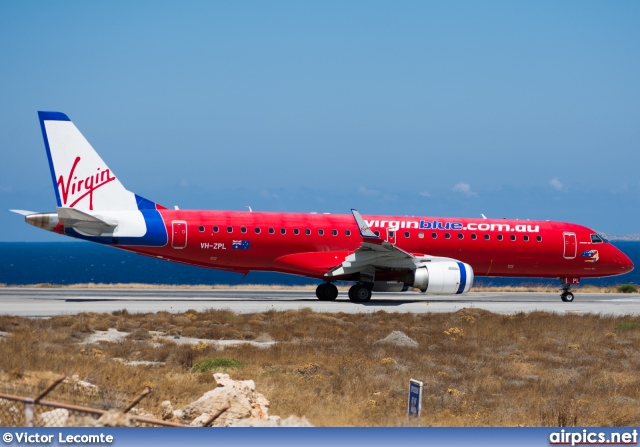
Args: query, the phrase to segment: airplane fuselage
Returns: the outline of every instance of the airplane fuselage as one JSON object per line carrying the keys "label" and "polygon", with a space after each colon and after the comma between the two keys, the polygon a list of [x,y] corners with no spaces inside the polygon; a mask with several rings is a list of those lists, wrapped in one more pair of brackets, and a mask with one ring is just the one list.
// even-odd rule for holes
{"label": "airplane fuselage", "polygon": [[[630,260],[615,247],[599,237],[595,231],[577,224],[547,221],[448,218],[364,215],[364,219],[381,238],[414,255],[429,255],[454,258],[471,265],[477,276],[548,277],[599,277],[623,274],[630,270]],[[322,278],[328,269],[338,264],[361,244],[359,231],[351,215],[325,214],[171,210],[159,210],[167,233],[167,245],[160,247],[120,247],[144,254],[183,263],[244,273],[251,271],[273,271]],[[386,276],[393,280],[394,272],[387,272]]]}

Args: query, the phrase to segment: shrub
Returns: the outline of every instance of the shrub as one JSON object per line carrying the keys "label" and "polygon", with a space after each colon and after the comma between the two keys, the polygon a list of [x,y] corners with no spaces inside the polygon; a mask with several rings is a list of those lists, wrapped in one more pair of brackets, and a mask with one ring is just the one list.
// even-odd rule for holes
{"label": "shrub", "polygon": [[242,362],[236,359],[232,358],[226,358],[223,357],[219,358],[207,358],[202,360],[198,362],[192,367],[191,372],[206,372],[212,369],[217,368],[237,368],[243,366]]}
{"label": "shrub", "polygon": [[617,287],[617,291],[621,293],[638,293],[639,290],[638,287],[632,284],[622,284]]}
{"label": "shrub", "polygon": [[625,322],[617,325],[615,329],[620,332],[626,332],[635,329],[640,328],[640,324],[639,323],[631,322]]}

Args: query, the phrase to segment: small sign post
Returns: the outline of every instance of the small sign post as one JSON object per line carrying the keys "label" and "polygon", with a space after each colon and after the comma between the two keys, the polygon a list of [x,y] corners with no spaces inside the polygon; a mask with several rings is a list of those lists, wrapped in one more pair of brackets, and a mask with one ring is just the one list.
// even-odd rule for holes
{"label": "small sign post", "polygon": [[409,395],[408,404],[408,417],[415,417],[419,418],[421,413],[423,383],[414,379],[410,379]]}

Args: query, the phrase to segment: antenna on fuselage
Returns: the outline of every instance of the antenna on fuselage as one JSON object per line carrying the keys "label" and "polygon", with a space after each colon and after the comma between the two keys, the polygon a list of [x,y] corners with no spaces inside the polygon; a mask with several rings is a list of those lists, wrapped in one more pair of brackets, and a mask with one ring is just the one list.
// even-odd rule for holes
{"label": "antenna on fuselage", "polygon": [[482,219],[487,219],[487,217],[485,215],[481,213],[481,216],[484,218]]}
{"label": "antenna on fuselage", "polygon": [[250,207],[252,206],[245,206],[250,210],[248,211],[253,212],[252,208]]}

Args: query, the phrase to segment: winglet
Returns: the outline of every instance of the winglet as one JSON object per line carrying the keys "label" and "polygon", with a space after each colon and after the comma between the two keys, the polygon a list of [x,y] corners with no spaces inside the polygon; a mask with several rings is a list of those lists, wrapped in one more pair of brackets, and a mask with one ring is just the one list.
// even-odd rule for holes
{"label": "winglet", "polygon": [[351,209],[352,213],[355,219],[357,225],[359,229],[360,233],[363,238],[368,238],[379,239],[379,237],[372,231],[368,225],[364,220],[357,210]]}

